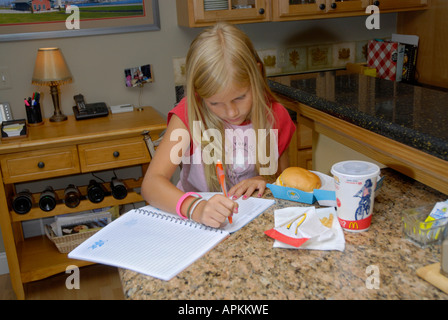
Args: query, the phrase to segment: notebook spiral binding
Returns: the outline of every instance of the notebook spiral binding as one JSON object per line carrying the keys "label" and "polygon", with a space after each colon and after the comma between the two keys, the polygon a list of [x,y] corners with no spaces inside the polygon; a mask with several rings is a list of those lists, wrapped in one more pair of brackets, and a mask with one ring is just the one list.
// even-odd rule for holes
{"label": "notebook spiral binding", "polygon": [[186,220],[176,217],[167,215],[162,213],[156,212],[150,210],[146,210],[139,208],[138,209],[134,209],[139,213],[145,214],[147,215],[151,215],[156,218],[164,219],[172,222],[186,225],[192,227],[206,230],[211,231],[223,233],[224,232],[223,230],[207,226],[192,220],[184,219]]}

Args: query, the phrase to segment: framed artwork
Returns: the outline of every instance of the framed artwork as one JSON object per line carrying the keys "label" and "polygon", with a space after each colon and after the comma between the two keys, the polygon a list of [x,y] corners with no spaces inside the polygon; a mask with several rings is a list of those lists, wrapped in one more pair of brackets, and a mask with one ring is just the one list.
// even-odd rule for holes
{"label": "framed artwork", "polygon": [[23,40],[82,36],[143,31],[153,31],[160,30],[158,0],[101,0],[97,1],[71,0],[0,0],[0,41],[16,41]]}

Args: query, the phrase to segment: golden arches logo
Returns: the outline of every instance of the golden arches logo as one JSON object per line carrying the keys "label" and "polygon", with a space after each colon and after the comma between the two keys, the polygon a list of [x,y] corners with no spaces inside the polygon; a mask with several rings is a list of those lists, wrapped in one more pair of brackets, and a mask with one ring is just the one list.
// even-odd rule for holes
{"label": "golden arches logo", "polygon": [[359,226],[357,222],[355,221],[351,221],[349,224],[348,228],[351,229],[359,229]]}

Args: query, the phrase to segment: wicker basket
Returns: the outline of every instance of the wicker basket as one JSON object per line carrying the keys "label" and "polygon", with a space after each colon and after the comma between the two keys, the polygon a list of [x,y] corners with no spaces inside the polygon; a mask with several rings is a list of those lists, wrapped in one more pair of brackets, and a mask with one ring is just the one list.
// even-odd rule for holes
{"label": "wicker basket", "polygon": [[76,234],[57,237],[49,225],[45,225],[45,231],[47,236],[56,246],[60,253],[68,253],[74,249],[80,244],[98,231],[99,230],[95,230],[78,233]]}

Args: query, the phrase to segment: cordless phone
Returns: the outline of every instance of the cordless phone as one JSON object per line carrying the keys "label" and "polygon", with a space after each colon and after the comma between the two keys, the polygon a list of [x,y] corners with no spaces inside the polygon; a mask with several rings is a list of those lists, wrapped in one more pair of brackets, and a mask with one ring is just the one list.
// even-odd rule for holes
{"label": "cordless phone", "polygon": [[80,120],[93,118],[107,116],[109,112],[107,105],[103,102],[92,103],[87,105],[84,100],[84,96],[82,94],[74,95],[74,99],[76,103],[76,106],[73,106],[73,109],[76,120]]}

